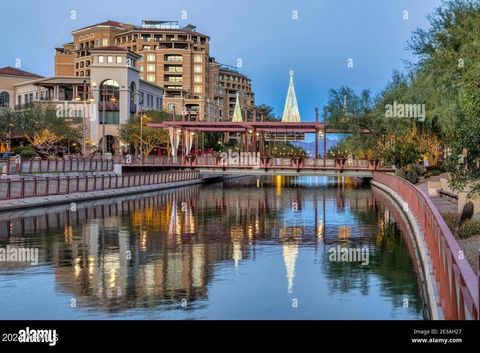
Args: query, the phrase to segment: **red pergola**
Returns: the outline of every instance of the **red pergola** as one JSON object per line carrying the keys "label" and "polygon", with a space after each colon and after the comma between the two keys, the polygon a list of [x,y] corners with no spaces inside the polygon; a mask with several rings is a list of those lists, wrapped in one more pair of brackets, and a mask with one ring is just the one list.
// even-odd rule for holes
{"label": "red pergola", "polygon": [[[177,131],[182,132],[187,131],[195,134],[198,147],[198,137],[199,133],[208,132],[239,133],[244,135],[244,141],[245,151],[249,153],[249,145],[252,144],[252,152],[257,152],[257,142],[259,142],[259,148],[262,156],[264,152],[265,133],[311,133],[315,134],[315,158],[318,159],[318,150],[319,136],[323,137],[323,159],[326,160],[326,133],[351,133],[351,131],[338,129],[328,128],[325,122],[320,123],[318,119],[318,112],[316,109],[315,122],[292,122],[270,121],[257,121],[255,110],[251,121],[235,122],[188,121],[182,115],[182,120],[178,121],[175,118],[171,121],[165,121],[161,123],[150,123],[146,125],[150,127],[166,129],[173,128]],[[370,133],[367,129],[362,133]],[[248,136],[252,136],[250,144]]]}

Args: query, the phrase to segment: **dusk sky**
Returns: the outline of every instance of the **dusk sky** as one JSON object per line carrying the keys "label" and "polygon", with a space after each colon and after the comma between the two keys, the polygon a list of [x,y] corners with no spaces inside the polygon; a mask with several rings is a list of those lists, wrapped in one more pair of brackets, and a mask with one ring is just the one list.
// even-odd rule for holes
{"label": "dusk sky", "polygon": [[[347,85],[355,89],[369,88],[375,93],[384,86],[395,69],[404,70],[403,60],[413,59],[406,47],[412,31],[419,27],[427,28],[428,23],[426,16],[441,4],[441,0],[297,0],[259,1],[191,0],[187,1],[141,0],[134,1],[106,0],[52,0],[46,1],[24,0],[4,0],[0,5],[0,26],[2,33],[0,56],[0,66],[15,66],[16,60],[21,59],[21,69],[52,77],[54,48],[72,40],[70,31],[109,19],[139,25],[143,19],[168,20],[179,20],[181,25],[191,23],[197,26],[197,30],[211,37],[210,55],[223,64],[235,65],[240,62],[244,65],[240,70],[252,79],[257,104],[265,103],[274,107],[276,115],[281,115],[288,85],[288,73],[291,68],[295,71],[295,83],[302,120],[306,121],[314,119],[314,108],[322,106],[326,101],[329,89]],[[346,66],[349,58],[353,59],[353,69]],[[408,11],[408,19],[404,19],[404,11]],[[188,17],[182,21],[182,14]]]}

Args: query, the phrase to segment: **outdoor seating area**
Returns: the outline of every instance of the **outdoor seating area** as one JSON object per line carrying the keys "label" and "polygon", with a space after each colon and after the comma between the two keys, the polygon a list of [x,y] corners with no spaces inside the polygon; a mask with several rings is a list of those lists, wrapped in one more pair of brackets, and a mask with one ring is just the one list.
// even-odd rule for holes
{"label": "outdoor seating area", "polygon": [[428,194],[431,198],[442,197],[452,202],[457,204],[457,212],[461,213],[465,205],[468,201],[472,202],[474,206],[474,214],[480,214],[480,198],[470,199],[468,197],[469,192],[467,190],[459,192],[453,190],[449,185],[448,181],[448,177],[440,177],[438,181],[434,180],[427,182],[428,188]]}

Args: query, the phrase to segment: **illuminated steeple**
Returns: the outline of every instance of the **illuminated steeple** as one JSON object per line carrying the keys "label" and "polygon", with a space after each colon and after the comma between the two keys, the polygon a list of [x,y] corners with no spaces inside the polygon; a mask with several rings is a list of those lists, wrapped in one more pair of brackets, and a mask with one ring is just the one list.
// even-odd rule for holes
{"label": "illuminated steeple", "polygon": [[286,100],[282,117],[282,122],[301,122],[296,96],[293,80],[294,72],[292,69],[289,73],[290,75],[290,80]]}
{"label": "illuminated steeple", "polygon": [[240,105],[239,96],[239,92],[237,92],[236,95],[236,100],[233,117],[232,118],[232,122],[243,122],[243,120]]}

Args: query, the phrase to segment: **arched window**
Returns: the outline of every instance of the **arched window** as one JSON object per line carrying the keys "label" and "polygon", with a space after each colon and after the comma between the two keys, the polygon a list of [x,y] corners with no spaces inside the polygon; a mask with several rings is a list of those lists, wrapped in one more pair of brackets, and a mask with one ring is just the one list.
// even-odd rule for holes
{"label": "arched window", "polygon": [[107,101],[112,100],[113,97],[118,103],[119,97],[119,83],[114,80],[109,79],[104,81],[103,82],[100,86],[100,100],[103,101],[103,100]]}
{"label": "arched window", "polygon": [[6,108],[10,106],[10,97],[8,92],[4,91],[0,92],[0,108]]}

